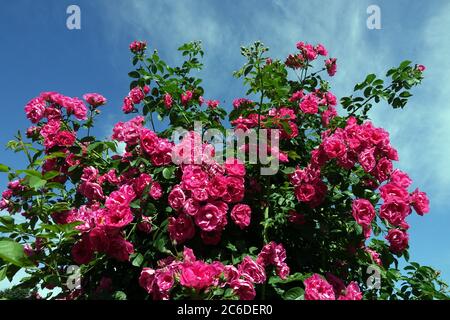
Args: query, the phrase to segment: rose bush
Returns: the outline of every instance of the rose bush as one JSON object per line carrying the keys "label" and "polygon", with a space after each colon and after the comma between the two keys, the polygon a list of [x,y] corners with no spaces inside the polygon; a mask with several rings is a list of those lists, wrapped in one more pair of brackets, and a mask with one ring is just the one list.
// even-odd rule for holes
{"label": "rose bush", "polygon": [[[25,154],[29,163],[26,169],[15,170],[1,164],[0,170],[8,173],[9,185],[2,195],[0,209],[6,211],[0,217],[2,237],[0,241],[1,279],[11,279],[21,268],[27,272],[16,289],[25,290],[33,298],[82,299],[320,299],[329,300],[392,299],[447,299],[448,291],[435,270],[409,261],[407,217],[414,211],[421,216],[429,212],[429,202],[425,192],[410,189],[411,179],[392,164],[400,158],[386,131],[369,122],[368,114],[374,103],[384,100],[394,108],[403,108],[411,95],[410,90],[421,82],[425,68],[407,61],[388,71],[384,80],[371,74],[355,86],[353,95],[339,99],[345,114],[337,115],[338,98],[330,91],[329,79],[338,71],[336,58],[329,57],[325,46],[298,42],[296,50],[283,61],[267,56],[268,49],[259,42],[240,49],[247,62],[235,74],[248,88],[247,97],[235,98],[228,118],[233,130],[245,132],[255,129],[259,139],[256,147],[247,142],[240,151],[250,155],[252,148],[268,151],[270,158],[279,160],[279,169],[268,175],[261,175],[262,162],[239,158],[236,150],[224,163],[216,159],[225,147],[211,142],[195,129],[194,123],[199,120],[204,127],[224,132],[227,113],[219,100],[206,97],[200,81],[191,71],[202,67],[203,50],[197,41],[179,47],[185,60],[181,66],[171,67],[162,60],[156,50],[149,52],[146,42],[135,41],[130,46],[134,70],[128,74],[133,79],[122,106],[123,113],[132,114],[128,121],[115,123],[111,140],[97,140],[90,132],[101,112],[108,112],[107,99],[98,93],[84,94],[83,100],[52,92],[43,92],[24,107],[26,115],[33,125],[27,131],[27,140],[19,132],[7,148]],[[279,132],[279,140],[261,138],[262,129]],[[175,141],[172,134],[178,126],[188,130],[180,141]],[[159,121],[168,120],[170,126],[158,133],[155,128],[155,116]],[[404,260],[404,270],[399,269],[400,259]],[[118,152],[119,143],[124,147],[124,153]],[[70,273],[78,265],[78,274]]]}

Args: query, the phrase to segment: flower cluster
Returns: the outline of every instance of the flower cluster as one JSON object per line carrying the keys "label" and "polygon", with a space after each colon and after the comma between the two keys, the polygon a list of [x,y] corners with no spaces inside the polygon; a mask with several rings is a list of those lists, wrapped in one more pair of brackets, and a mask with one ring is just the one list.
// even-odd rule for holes
{"label": "flower cluster", "polygon": [[133,112],[137,111],[135,105],[140,104],[144,99],[146,95],[150,92],[150,88],[147,86],[142,87],[142,88],[137,86],[130,90],[128,94],[124,99],[122,107],[122,111],[127,114]]}
{"label": "flower cluster", "polygon": [[130,51],[135,54],[141,54],[146,50],[147,46],[146,42],[140,41],[133,41],[129,46]]}
{"label": "flower cluster", "polygon": [[230,205],[235,204],[231,212],[231,219],[241,228],[247,227],[250,223],[251,210],[249,206],[237,203],[243,200],[245,190],[244,186],[245,166],[236,159],[228,159],[223,166],[213,160],[214,150],[212,145],[201,143],[201,137],[196,133],[190,132],[182,141],[173,148],[172,159],[175,163],[181,163],[181,183],[173,187],[168,197],[169,205],[176,211],[178,215],[169,219],[169,234],[177,243],[181,243],[192,238],[195,234],[194,223],[201,229],[201,236],[205,244],[217,244],[220,240],[222,231],[228,222],[227,215]]}
{"label": "flower cluster", "polygon": [[[311,62],[317,59],[318,56],[327,56],[328,52],[324,46],[320,44],[314,45],[302,42],[297,42],[297,49],[301,52],[294,54],[290,54],[285,61],[285,65],[293,69],[297,69],[306,68],[309,64]],[[330,76],[334,76],[336,72],[336,58],[330,58],[325,61],[326,70]]]}
{"label": "flower cluster", "polygon": [[281,244],[270,243],[266,245],[258,256],[256,260],[249,256],[245,256],[239,266],[225,265],[219,261],[215,261],[210,263],[197,259],[192,250],[186,247],[184,248],[182,260],[178,260],[172,257],[160,260],[157,264],[157,269],[147,267],[142,270],[139,280],[140,285],[156,300],[165,300],[170,298],[171,291],[178,286],[195,290],[197,294],[208,294],[215,288],[232,288],[235,295],[244,300],[252,300],[256,297],[255,284],[262,284],[266,282],[266,268],[270,265],[276,265],[279,272],[284,279],[289,273],[289,268],[284,261],[287,254]]}
{"label": "flower cluster", "polygon": [[346,287],[342,280],[331,274],[327,274],[328,281],[318,274],[315,274],[310,277],[304,281],[305,289],[305,295],[304,293],[305,300],[362,300],[362,294],[357,283],[355,282],[350,282]]}

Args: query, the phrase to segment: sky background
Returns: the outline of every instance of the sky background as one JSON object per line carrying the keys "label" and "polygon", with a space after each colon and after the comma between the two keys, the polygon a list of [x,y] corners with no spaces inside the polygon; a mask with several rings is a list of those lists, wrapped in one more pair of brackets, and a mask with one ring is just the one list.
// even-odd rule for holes
{"label": "sky background", "polygon": [[[97,123],[95,133],[100,137],[108,137],[115,122],[130,118],[121,113],[121,101],[127,93],[130,80],[127,75],[132,67],[128,44],[135,39],[146,40],[150,50],[157,49],[163,59],[171,65],[180,60],[176,49],[184,42],[202,40],[205,51],[203,78],[206,98],[219,99],[229,111],[233,98],[243,96],[244,90],[239,80],[231,76],[244,62],[239,53],[239,47],[260,40],[269,47],[271,56],[282,59],[295,50],[296,41],[322,43],[338,61],[338,71],[331,83],[332,91],[339,97],[351,94],[354,84],[363,80],[366,74],[373,73],[381,76],[390,68],[407,59],[427,66],[424,83],[413,90],[413,96],[405,110],[392,110],[384,105],[375,106],[371,115],[376,126],[382,126],[390,132],[392,145],[398,149],[400,158],[397,168],[407,171],[414,181],[413,187],[419,187],[428,193],[431,201],[431,212],[423,217],[413,214],[409,217],[411,260],[432,266],[441,271],[445,280],[450,283],[450,217],[448,201],[450,193],[450,92],[449,88],[450,54],[450,1],[317,0],[310,1],[260,0],[149,1],[116,0],[112,1],[17,0],[0,4],[0,111],[0,145],[4,146],[19,129],[23,131],[30,125],[22,110],[29,100],[43,91],[58,91],[65,95],[81,97],[85,92],[98,92],[104,95],[109,101]],[[81,30],[69,30],[66,26],[66,9],[73,3],[81,8]],[[370,30],[366,27],[367,7],[373,4],[381,8],[381,30]],[[17,169],[25,165],[24,156],[7,151],[0,147],[0,162]],[[6,175],[0,175],[0,186],[6,185]],[[0,287],[8,286],[4,280]]]}

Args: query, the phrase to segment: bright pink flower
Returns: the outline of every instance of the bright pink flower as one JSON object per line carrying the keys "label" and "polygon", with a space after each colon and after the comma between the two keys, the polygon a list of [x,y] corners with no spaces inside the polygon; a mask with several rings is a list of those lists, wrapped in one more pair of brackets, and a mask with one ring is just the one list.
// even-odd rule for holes
{"label": "bright pink flower", "polygon": [[233,208],[231,212],[231,218],[242,230],[250,225],[251,215],[251,209],[248,205],[244,204],[238,204],[233,207]]}
{"label": "bright pink flower", "polygon": [[405,173],[398,169],[397,169],[393,171],[390,177],[390,181],[398,186],[406,189],[407,188],[412,184],[412,181],[408,175],[408,174]]}
{"label": "bright pink flower", "polygon": [[353,201],[352,206],[352,214],[358,224],[364,227],[369,227],[375,217],[375,210],[372,204],[368,200],[364,199],[357,199]]}
{"label": "bright pink flower", "polygon": [[203,289],[212,285],[215,277],[218,275],[216,269],[210,265],[202,261],[196,261],[190,264],[182,266],[180,277],[180,281],[181,285],[199,290]]}
{"label": "bright pink flower", "polygon": [[423,65],[419,64],[418,66],[417,64],[417,71],[418,69],[421,73],[422,72],[426,70],[426,67]]}
{"label": "bright pink flower", "polygon": [[214,109],[218,107],[220,102],[217,100],[207,100],[207,106],[212,109]]}
{"label": "bright pink flower", "polygon": [[331,77],[335,75],[337,70],[336,58],[330,58],[325,61],[325,65],[328,73]]}
{"label": "bright pink flower", "polygon": [[316,114],[318,111],[318,100],[314,93],[309,93],[311,94],[306,95],[300,104],[300,108],[304,113],[311,114]]}
{"label": "bright pink flower", "polygon": [[336,137],[328,137],[330,138],[325,138],[322,144],[326,155],[331,159],[334,158],[340,158],[344,156],[347,150],[345,145],[343,141],[340,139]]}
{"label": "bright pink flower", "polygon": [[321,44],[317,44],[317,46],[315,48],[316,51],[319,55],[326,56],[328,55],[328,53],[325,47]]}
{"label": "bright pink flower", "polygon": [[192,101],[193,95],[192,91],[187,91],[181,95],[181,102],[183,105],[187,105],[187,104],[191,99]]}
{"label": "bright pink flower", "polygon": [[110,239],[110,244],[107,253],[112,257],[118,260],[119,261],[129,261],[129,257],[134,251],[134,249],[133,244],[126,240],[125,240],[122,236],[118,235]]}
{"label": "bright pink flower", "polygon": [[395,253],[400,253],[406,249],[408,245],[409,236],[406,232],[399,229],[390,229],[387,236],[384,238],[389,241],[390,245],[390,250]]}
{"label": "bright pink flower", "polygon": [[54,140],[55,144],[62,147],[72,147],[76,140],[75,134],[73,132],[67,131],[61,131],[55,136]]}
{"label": "bright pink flower", "polygon": [[246,171],[245,166],[239,159],[231,158],[232,159],[227,159],[224,166],[228,175],[237,176],[245,176]]}
{"label": "bright pink flower", "polygon": [[171,108],[173,103],[173,99],[171,95],[168,93],[167,92],[164,96],[164,105],[165,105],[167,109],[170,109]]}
{"label": "bright pink flower", "polygon": [[186,196],[183,190],[179,186],[175,186],[171,191],[169,194],[168,199],[169,204],[173,209],[177,210],[183,207],[184,204],[186,200]]}
{"label": "bright pink flower", "polygon": [[392,225],[397,226],[401,225],[407,216],[411,213],[411,209],[408,203],[400,199],[396,198],[392,198],[384,203],[380,208],[380,218],[385,219]]}
{"label": "bright pink flower", "polygon": [[344,295],[339,296],[338,300],[362,300],[362,294],[359,287],[357,283],[353,281],[354,282],[350,282],[348,286],[346,287]]}
{"label": "bright pink flower", "polygon": [[122,111],[126,114],[133,112],[135,109],[132,99],[128,96],[124,98],[122,107]]}
{"label": "bright pink flower", "polygon": [[32,99],[34,100],[29,101],[25,107],[26,116],[32,123],[36,123],[40,121],[44,116],[44,114],[46,106],[45,100],[39,97],[37,98]]}
{"label": "bright pink flower", "polygon": [[364,152],[359,153],[358,157],[358,161],[361,165],[365,172],[371,172],[374,168],[376,165],[376,160],[374,156],[374,149],[372,148],[368,148],[363,151]]}
{"label": "bright pink flower", "polygon": [[383,265],[380,257],[379,253],[378,253],[374,250],[371,249],[367,247],[366,246],[365,251],[369,253],[373,261],[379,265],[380,266],[382,266]]}
{"label": "bright pink flower", "polygon": [[149,192],[150,196],[155,200],[157,200],[161,198],[163,194],[163,191],[161,186],[159,183],[159,182],[154,181],[151,185]]}
{"label": "bright pink flower", "polygon": [[250,281],[243,279],[236,279],[230,283],[230,287],[233,289],[234,293],[238,296],[240,300],[252,300],[256,297],[256,292],[254,286]]}
{"label": "bright pink flower", "polygon": [[128,96],[134,104],[138,104],[141,102],[142,102],[145,97],[145,95],[143,91],[140,87],[133,87],[135,88],[131,89],[128,95]]}
{"label": "bright pink flower", "polygon": [[200,208],[199,212],[195,216],[195,223],[204,231],[208,232],[222,230],[227,223],[226,214],[228,210],[228,206],[226,203],[219,201],[213,201],[215,202],[208,203]]}
{"label": "bright pink flower", "polygon": [[382,182],[387,180],[392,172],[393,168],[392,162],[389,159],[385,158],[381,158],[378,162],[376,167],[374,171],[374,175],[378,180],[378,181]]}
{"label": "bright pink flower", "polygon": [[305,295],[304,293],[305,300],[335,300],[335,294],[332,286],[323,278],[319,274],[315,274],[304,281],[305,289]]}
{"label": "bright pink flower", "polygon": [[266,280],[266,274],[263,266],[258,263],[249,256],[245,256],[243,260],[239,266],[238,270],[242,277],[254,283],[263,284]]}
{"label": "bright pink flower", "polygon": [[392,199],[397,199],[409,203],[409,194],[407,190],[403,187],[399,186],[399,185],[392,182],[391,182],[384,185],[379,188],[381,196],[384,201],[388,201]]}
{"label": "bright pink flower", "polygon": [[169,217],[168,231],[171,239],[175,241],[179,244],[184,242],[193,238],[195,234],[195,229],[192,220],[188,215],[181,214],[177,217]]}
{"label": "bright pink flower", "polygon": [[411,192],[411,203],[415,211],[420,215],[422,215],[429,212],[429,200],[426,193],[421,191],[418,190],[420,189],[416,189],[412,194]]}
{"label": "bright pink flower", "polygon": [[137,41],[133,41],[129,46],[131,52],[135,54],[141,54],[145,51],[147,46],[146,42],[135,40]]}
{"label": "bright pink flower", "polygon": [[107,99],[103,96],[97,93],[86,93],[88,94],[83,95],[83,99],[89,104],[93,107],[97,107],[103,105],[107,103]]}

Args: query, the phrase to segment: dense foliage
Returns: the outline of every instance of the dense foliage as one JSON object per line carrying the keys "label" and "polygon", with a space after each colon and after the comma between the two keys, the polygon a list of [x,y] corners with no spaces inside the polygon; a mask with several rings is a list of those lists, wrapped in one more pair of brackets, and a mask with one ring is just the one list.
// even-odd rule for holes
{"label": "dense foliage", "polygon": [[[371,74],[355,86],[353,95],[339,99],[345,114],[337,115],[338,100],[331,92],[328,80],[337,72],[337,62],[322,45],[298,43],[296,52],[281,61],[268,56],[268,49],[260,42],[240,49],[246,64],[234,74],[248,87],[247,97],[235,99],[228,114],[219,100],[207,99],[194,70],[201,69],[203,52],[199,42],[188,43],[178,48],[185,60],[181,66],[171,67],[162,60],[156,50],[150,54],[146,43],[137,41],[130,45],[134,69],[128,74],[132,79],[130,90],[123,103],[122,111],[131,115],[129,121],[116,123],[109,141],[98,140],[90,133],[101,112],[108,112],[105,97],[95,93],[83,95],[83,100],[45,91],[25,106],[26,117],[33,123],[24,137],[20,132],[7,148],[25,154],[29,163],[26,169],[16,170],[0,164],[0,170],[8,174],[9,183],[0,203],[1,214],[0,279],[11,279],[21,268],[27,272],[15,289],[22,297],[72,299],[353,299],[447,299],[448,291],[436,270],[409,261],[407,217],[414,212],[422,216],[429,211],[429,201],[424,191],[410,189],[412,182],[407,174],[393,167],[398,155],[386,131],[369,122],[369,111],[374,104],[383,101],[394,108],[404,108],[411,95],[410,90],[421,82],[425,68],[407,61],[388,71],[384,79]],[[227,141],[219,141],[203,136],[207,128],[226,133],[225,117],[233,129],[242,133],[256,132],[256,143],[249,139],[237,150]],[[155,132],[155,121],[168,120],[170,124],[163,132]],[[280,164],[269,174],[260,174],[269,163]],[[180,126],[187,131],[177,142],[173,134]],[[257,150],[261,161],[250,160]],[[268,158],[262,161],[261,150],[267,151]],[[201,122],[202,130],[196,130],[195,122]],[[276,133],[268,138],[261,133]],[[2,296],[14,296],[9,290]]]}

